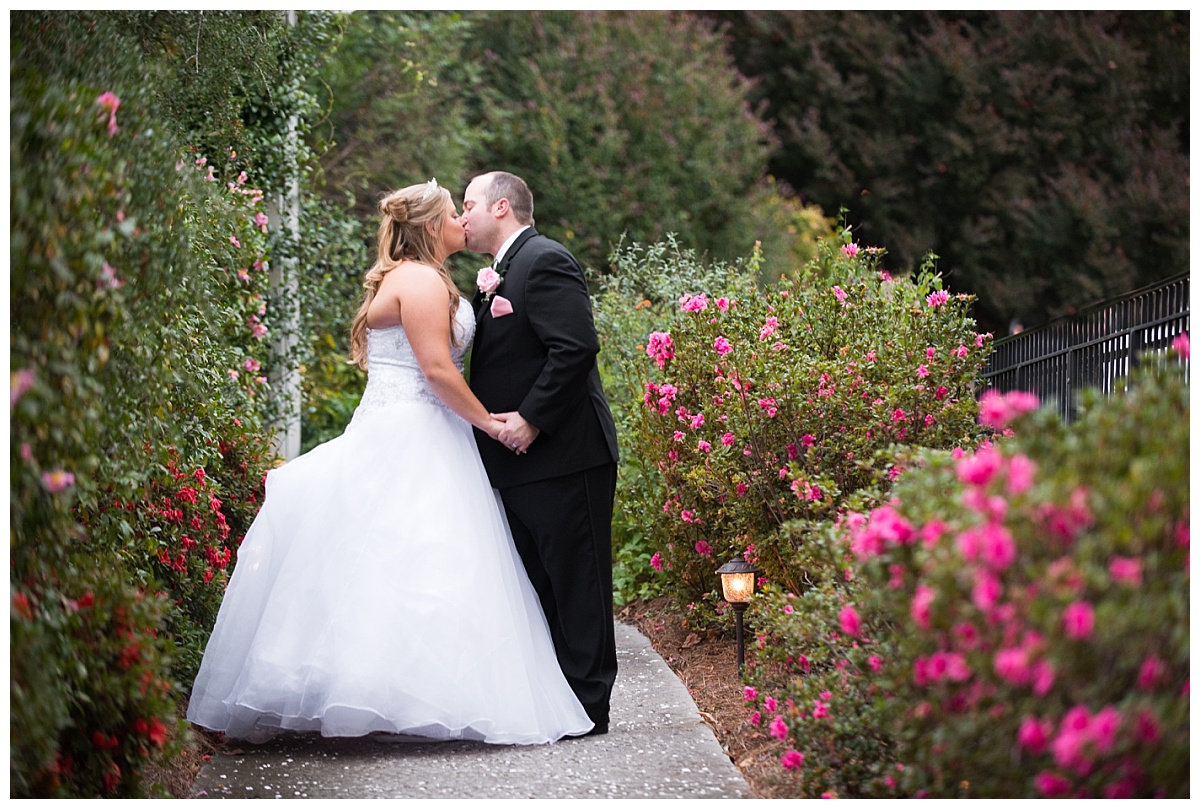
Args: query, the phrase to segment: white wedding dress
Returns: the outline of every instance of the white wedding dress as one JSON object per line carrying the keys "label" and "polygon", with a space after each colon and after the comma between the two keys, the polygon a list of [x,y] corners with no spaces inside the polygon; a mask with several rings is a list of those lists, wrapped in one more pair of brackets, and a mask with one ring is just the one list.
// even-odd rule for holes
{"label": "white wedding dress", "polygon": [[[187,716],[194,724],[238,738],[261,740],[280,728],[332,736],[359,736],[373,732],[507,744],[539,744],[590,731],[592,724],[560,671],[542,610],[514,546],[503,511],[480,460],[470,425],[446,407],[428,386],[401,327],[368,331],[368,381],[362,400],[344,434],[268,473],[265,502],[243,543],[191,695]],[[463,298],[455,315],[461,344],[450,348],[459,370],[474,333],[473,309]]]}

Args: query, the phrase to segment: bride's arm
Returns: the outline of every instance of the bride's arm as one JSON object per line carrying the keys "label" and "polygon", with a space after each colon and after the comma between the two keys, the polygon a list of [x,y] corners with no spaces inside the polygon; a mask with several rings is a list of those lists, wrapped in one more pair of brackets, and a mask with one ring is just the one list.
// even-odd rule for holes
{"label": "bride's arm", "polygon": [[[451,358],[449,304],[446,285],[433,269],[409,265],[401,277],[396,277],[401,321],[419,366],[434,392],[458,415],[494,439],[504,424],[493,418],[472,392]],[[401,275],[394,272],[388,275]]]}

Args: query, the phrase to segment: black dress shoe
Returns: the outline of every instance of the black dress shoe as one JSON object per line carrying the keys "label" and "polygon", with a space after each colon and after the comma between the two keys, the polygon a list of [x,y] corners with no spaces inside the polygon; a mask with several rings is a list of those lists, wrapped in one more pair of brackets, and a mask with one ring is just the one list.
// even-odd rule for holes
{"label": "black dress shoe", "polygon": [[594,724],[593,728],[585,733],[568,735],[568,738],[581,738],[587,736],[603,735],[608,733],[608,722]]}

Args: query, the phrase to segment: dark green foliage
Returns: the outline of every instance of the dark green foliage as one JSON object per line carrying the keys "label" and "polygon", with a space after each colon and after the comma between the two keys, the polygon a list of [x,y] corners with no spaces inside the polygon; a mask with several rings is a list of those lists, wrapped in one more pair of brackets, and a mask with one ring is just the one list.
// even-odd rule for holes
{"label": "dark green foliage", "polygon": [[1028,326],[1177,273],[1188,264],[1188,17],[1186,12],[753,12],[720,12],[738,68],[756,81],[751,96],[780,139],[770,158],[771,170],[804,198],[830,211],[845,207],[865,244],[885,244],[902,267],[930,251],[936,252],[950,287],[978,295],[981,326],[1001,334],[1015,317]]}

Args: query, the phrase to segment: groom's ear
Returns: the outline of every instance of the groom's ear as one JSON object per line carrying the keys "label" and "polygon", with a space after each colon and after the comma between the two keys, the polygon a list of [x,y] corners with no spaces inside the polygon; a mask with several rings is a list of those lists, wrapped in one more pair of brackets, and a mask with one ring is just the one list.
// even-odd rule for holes
{"label": "groom's ear", "polygon": [[505,216],[511,211],[511,207],[508,198],[501,198],[492,205],[494,217],[499,218]]}

